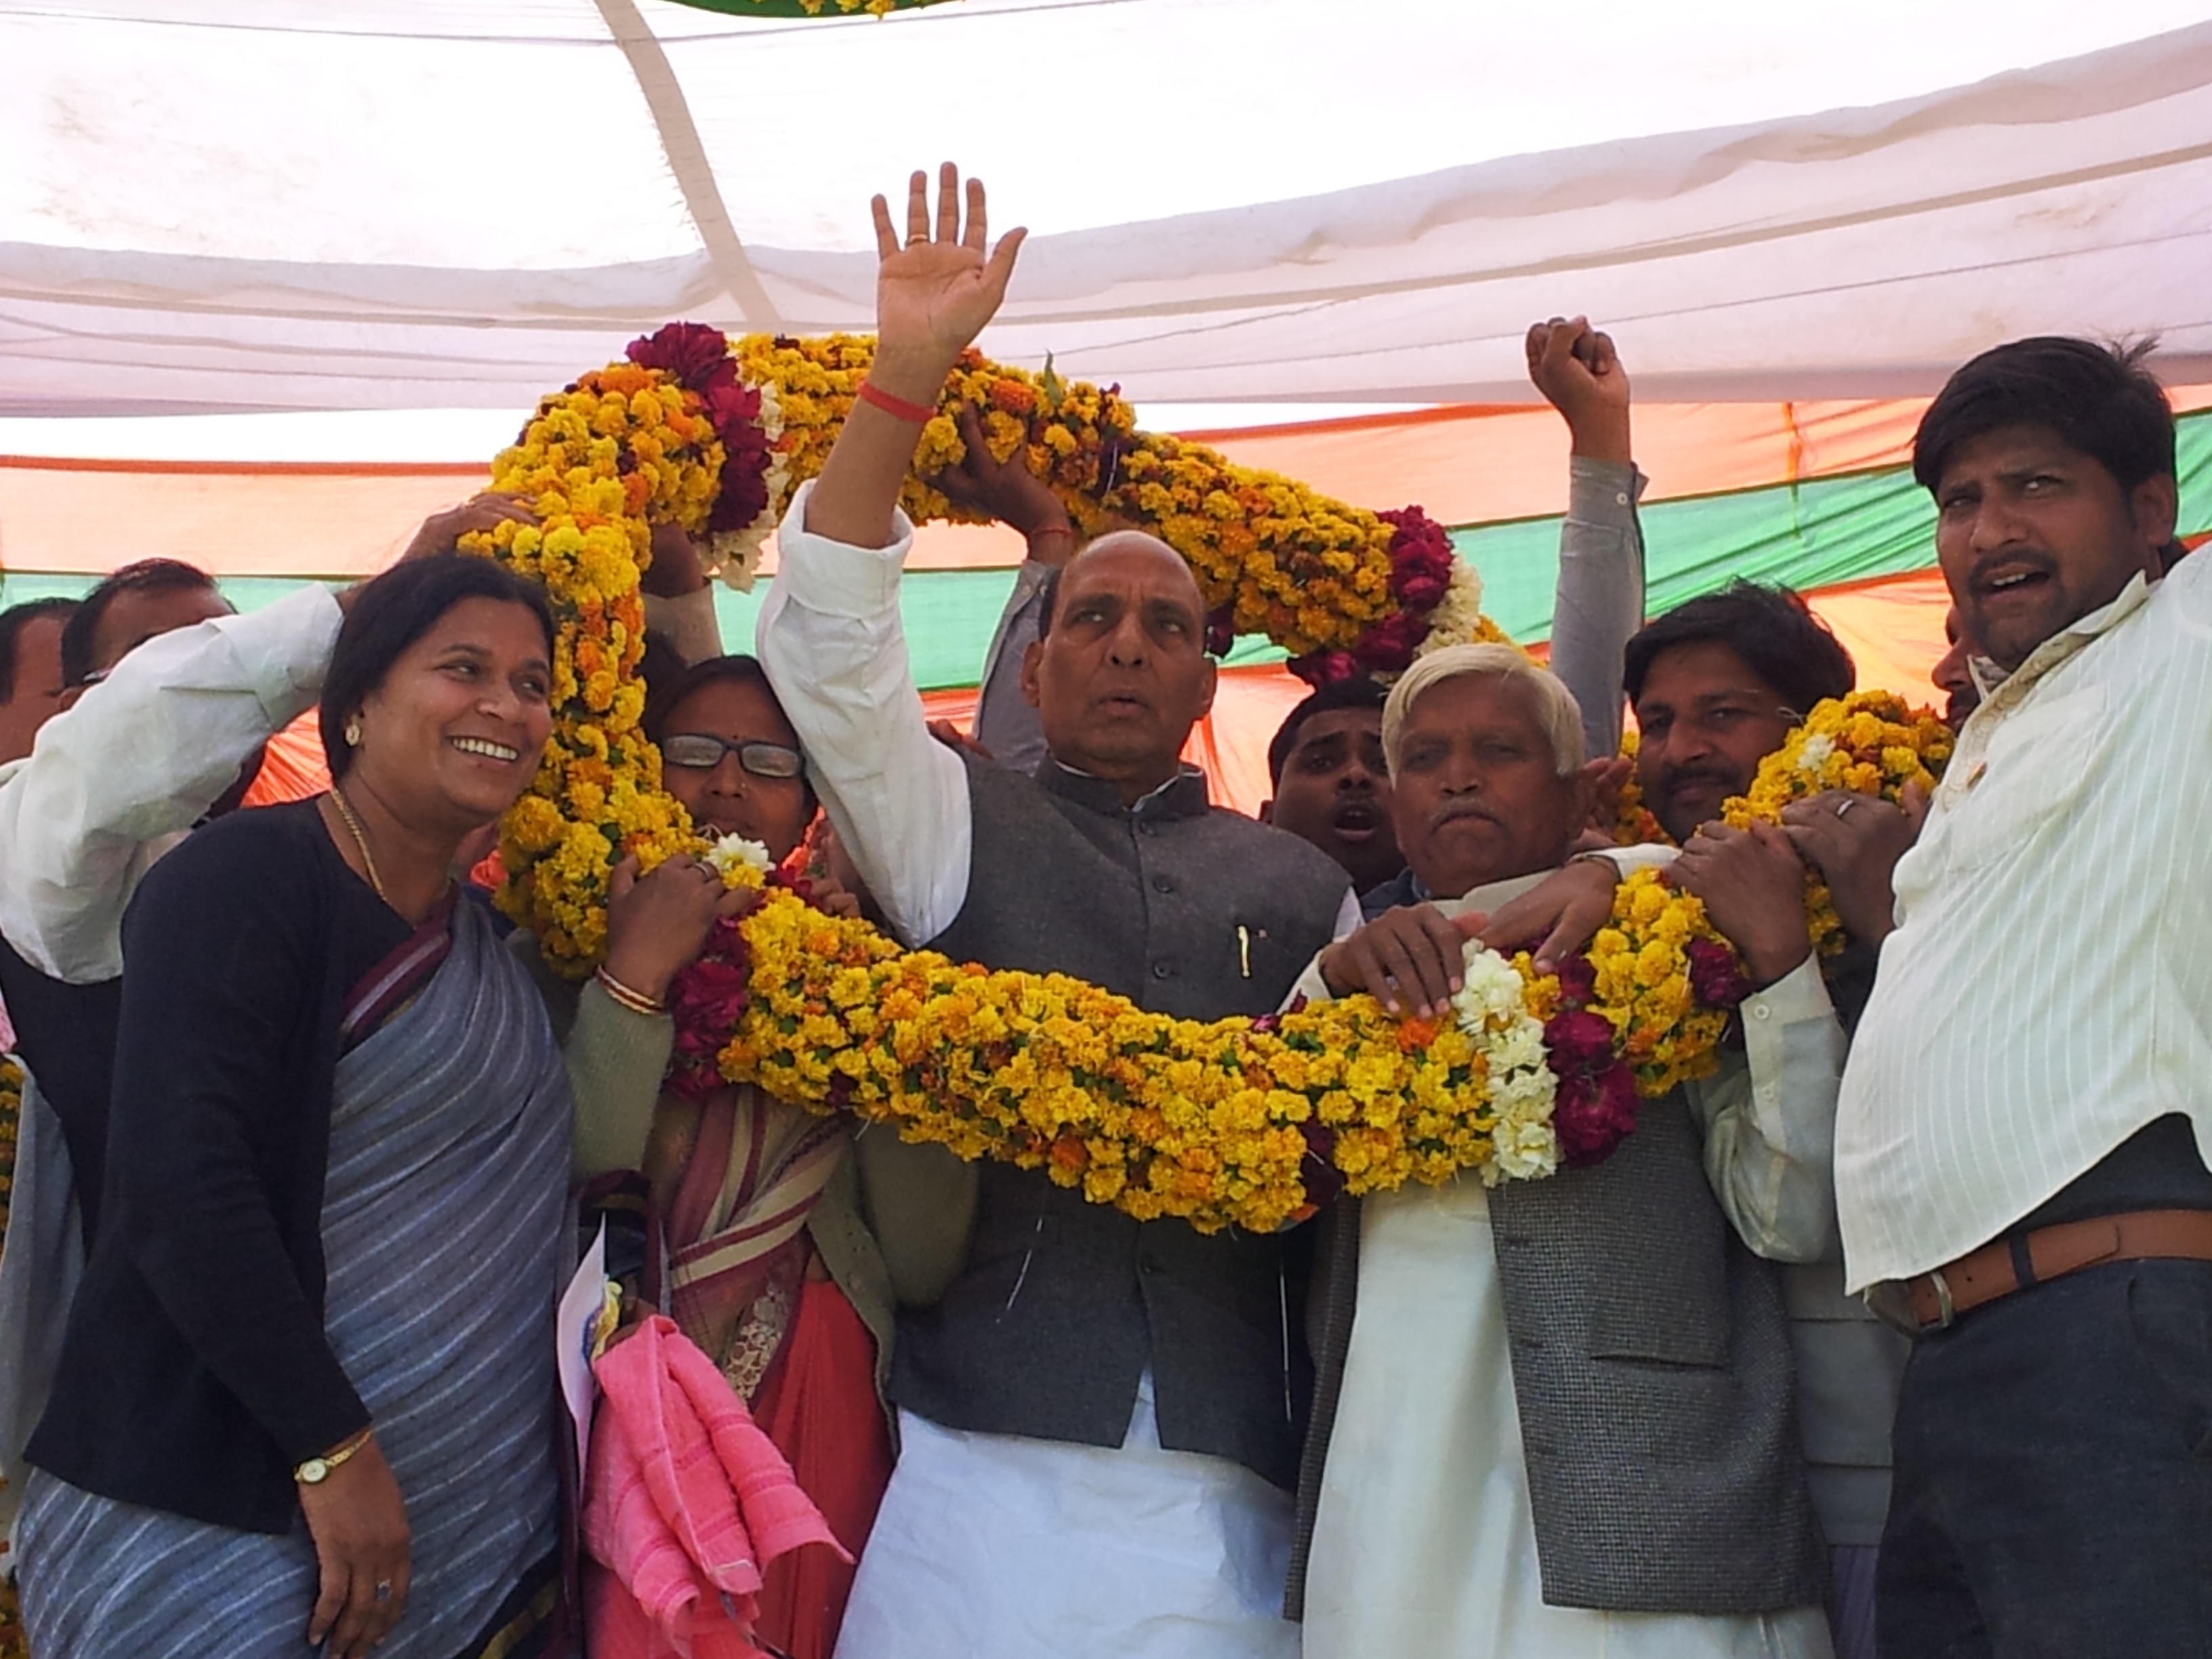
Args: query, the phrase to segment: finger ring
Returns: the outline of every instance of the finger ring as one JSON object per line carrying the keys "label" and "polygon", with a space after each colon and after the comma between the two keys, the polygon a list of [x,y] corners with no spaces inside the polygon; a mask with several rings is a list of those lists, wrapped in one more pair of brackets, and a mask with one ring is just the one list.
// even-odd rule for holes
{"label": "finger ring", "polygon": [[1848,813],[1857,803],[1855,798],[1847,798],[1837,803],[1835,809],[1836,816],[1840,819],[1847,817]]}
{"label": "finger ring", "polygon": [[392,1593],[393,1585],[391,1580],[378,1580],[374,1587],[373,1596],[374,1601],[380,1603],[389,1601]]}
{"label": "finger ring", "polygon": [[1395,976],[1385,974],[1384,978],[1384,985],[1394,991],[1399,988],[1399,981]]}

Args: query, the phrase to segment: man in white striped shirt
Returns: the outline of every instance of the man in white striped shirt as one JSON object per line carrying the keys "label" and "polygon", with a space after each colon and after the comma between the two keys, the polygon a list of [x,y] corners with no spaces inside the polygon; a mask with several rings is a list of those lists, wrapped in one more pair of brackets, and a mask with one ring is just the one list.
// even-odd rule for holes
{"label": "man in white striped shirt", "polygon": [[1917,1332],[1894,1434],[1895,1486],[1881,1559],[1877,1613],[1884,1659],[2212,1653],[2212,1180],[2203,1157],[2212,1121],[2212,562],[2192,558],[2158,580],[2178,511],[2173,422],[2161,392],[2130,353],[2049,337],[2004,345],[1961,368],[1928,411],[1916,441],[1915,474],[1936,498],[1938,555],[1964,628],[1995,665],[1974,664],[1984,689],[1917,843],[1896,869],[1897,918],[1847,1068],[1837,1133],[1837,1192],[1850,1286]]}

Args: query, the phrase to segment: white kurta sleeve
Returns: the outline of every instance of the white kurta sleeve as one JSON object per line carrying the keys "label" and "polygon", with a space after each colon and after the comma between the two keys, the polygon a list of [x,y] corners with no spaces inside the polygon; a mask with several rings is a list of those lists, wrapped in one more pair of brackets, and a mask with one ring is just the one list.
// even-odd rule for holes
{"label": "white kurta sleeve", "polygon": [[1679,855],[1679,849],[1657,843],[1644,843],[1632,846],[1594,849],[1588,856],[1593,859],[1601,859],[1613,865],[1618,878],[1623,879],[1642,869],[1665,867],[1673,863]]}
{"label": "white kurta sleeve", "polygon": [[[1292,987],[1282,1006],[1286,1011],[1299,1003],[1317,1004],[1334,1000],[1336,994],[1328,984],[1321,970],[1321,953],[1317,953]],[[1332,942],[1341,942],[1364,924],[1357,891],[1347,891],[1334,925]]]}
{"label": "white kurta sleeve", "polygon": [[1781,1261],[1808,1262],[1833,1255],[1838,1247],[1833,1177],[1835,1115],[1848,1044],[1814,955],[1784,978],[1746,1000],[1741,1009],[1747,1047],[1743,1063],[1725,1056],[1720,1074],[1689,1086],[1691,1100],[1704,1125],[1705,1172],[1717,1197],[1747,1246],[1758,1255]]}
{"label": "white kurta sleeve", "polygon": [[912,543],[912,527],[902,514],[896,514],[893,544],[878,550],[856,548],[811,535],[804,528],[812,483],[801,486],[779,530],[780,566],[757,623],[757,653],[808,758],[810,772],[840,836],[895,934],[910,945],[924,945],[951,924],[966,900],[973,836],[967,775],[961,758],[932,738],[913,678],[897,603],[902,566]]}
{"label": "white kurta sleeve", "polygon": [[120,919],[160,841],[190,829],[232,785],[258,749],[316,700],[342,617],[335,596],[320,586],[305,588],[257,612],[216,619],[151,639],[122,659],[111,675],[40,730],[32,755],[0,781],[0,932],[40,970],[75,984],[111,980],[121,972]]}

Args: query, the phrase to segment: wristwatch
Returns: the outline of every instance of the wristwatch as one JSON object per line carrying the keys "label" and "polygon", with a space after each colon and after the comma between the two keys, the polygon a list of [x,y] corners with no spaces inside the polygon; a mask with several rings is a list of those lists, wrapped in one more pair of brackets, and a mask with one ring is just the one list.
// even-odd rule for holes
{"label": "wristwatch", "polygon": [[309,1458],[297,1466],[293,1473],[296,1483],[316,1486],[326,1480],[330,1474],[351,1458],[369,1442],[374,1426],[362,1429],[336,1449],[321,1455]]}

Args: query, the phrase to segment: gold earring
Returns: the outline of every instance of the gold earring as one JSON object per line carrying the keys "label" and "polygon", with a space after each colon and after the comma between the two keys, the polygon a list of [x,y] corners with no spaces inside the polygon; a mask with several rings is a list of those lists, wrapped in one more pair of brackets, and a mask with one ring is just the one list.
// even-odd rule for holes
{"label": "gold earring", "polygon": [[360,746],[362,736],[362,730],[360,720],[357,716],[349,720],[343,730],[343,739],[349,749]]}

